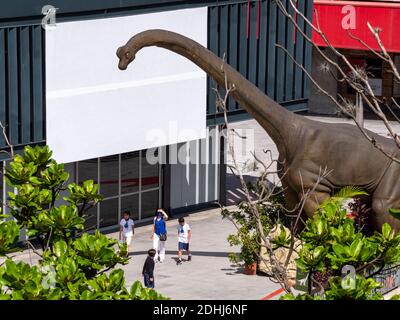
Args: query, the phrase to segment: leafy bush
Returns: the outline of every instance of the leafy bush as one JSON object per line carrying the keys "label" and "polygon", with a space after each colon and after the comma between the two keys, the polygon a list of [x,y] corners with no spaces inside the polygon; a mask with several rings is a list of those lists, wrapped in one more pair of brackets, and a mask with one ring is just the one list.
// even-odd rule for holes
{"label": "leafy bush", "polygon": [[379,284],[371,278],[367,279],[361,276],[357,275],[355,279],[350,278],[343,279],[340,277],[334,277],[330,278],[329,283],[329,290],[326,290],[324,296],[318,295],[312,295],[308,293],[302,294],[295,296],[291,294],[287,294],[282,297],[281,300],[351,300],[382,300],[383,296],[380,294],[375,292],[375,289],[379,288]]}
{"label": "leafy bush", "polygon": [[[16,189],[16,194],[10,192],[8,205],[13,218],[0,214],[0,257],[6,258],[0,266],[0,300],[13,299],[19,300],[98,299],[128,299],[132,300],[149,299],[166,299],[154,290],[145,288],[137,280],[128,291],[125,285],[124,270],[114,268],[118,265],[127,264],[126,245],[119,245],[116,240],[109,238],[97,231],[93,234],[84,233],[84,221],[88,217],[87,212],[102,199],[96,184],[90,180],[80,185],[75,184],[65,185],[69,177],[62,164],[58,164],[51,158],[52,152],[46,147],[26,147],[23,155],[16,155],[4,173],[9,186]],[[22,261],[18,262],[13,261],[9,254],[18,250],[17,244],[23,229],[28,237],[27,244],[34,248],[30,240],[36,240],[41,246],[41,251],[33,249],[40,257],[39,263],[33,266]],[[67,205],[55,206],[61,192],[66,190],[70,193],[65,198]]]}
{"label": "leafy bush", "polygon": [[[369,299],[382,299],[382,295],[374,293],[380,285],[371,278],[387,265],[400,263],[400,234],[396,234],[389,224],[383,224],[381,232],[375,231],[371,236],[364,232],[363,228],[359,229],[353,215],[349,214],[343,204],[344,200],[356,193],[360,195],[360,191],[352,192],[350,187],[341,192],[339,196],[330,198],[323,203],[312,218],[307,219],[305,230],[299,236],[303,244],[302,248],[299,253],[299,257],[296,263],[299,269],[307,274],[308,293],[294,297],[286,294],[282,299],[320,299],[321,297],[312,295],[312,287],[324,288],[325,299],[348,299],[352,300]],[[355,279],[348,277],[342,278],[342,269],[346,266],[352,266],[356,272]]]}

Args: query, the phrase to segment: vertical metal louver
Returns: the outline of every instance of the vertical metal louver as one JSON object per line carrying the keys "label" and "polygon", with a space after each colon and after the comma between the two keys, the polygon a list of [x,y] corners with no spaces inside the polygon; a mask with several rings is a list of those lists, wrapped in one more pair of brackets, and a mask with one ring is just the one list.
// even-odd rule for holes
{"label": "vertical metal louver", "polygon": [[[309,96],[309,81],[303,71],[280,49],[275,46],[279,44],[286,48],[293,57],[309,71],[311,67],[311,45],[307,42],[299,31],[295,31],[293,24],[288,20],[273,1],[262,0],[250,2],[250,8],[247,2],[213,6],[209,6],[208,48],[220,57],[224,57],[227,62],[241,73],[249,80],[256,85],[273,99],[284,105],[290,105],[292,110],[296,110],[296,104],[300,105]],[[221,113],[216,110],[215,101],[215,93],[211,89],[216,86],[215,81],[208,79],[208,98],[207,108],[208,124],[217,124],[223,122]],[[311,0],[297,0],[297,7],[307,18],[312,18],[312,9],[313,5]],[[307,35],[311,35],[311,30],[300,17],[294,14],[294,9],[290,6],[289,1],[284,0],[287,10],[295,17],[298,24]],[[244,114],[236,102],[230,99],[229,104],[229,114],[233,117],[237,114]]]}
{"label": "vertical metal louver", "polygon": [[[45,133],[44,114],[45,110],[44,79],[44,31],[40,25],[36,26],[20,26],[16,27],[0,28],[0,121],[6,128],[6,132],[11,144],[13,145],[15,149],[20,149],[29,144],[43,142],[45,138]],[[0,141],[0,148],[7,147],[1,134]]]}

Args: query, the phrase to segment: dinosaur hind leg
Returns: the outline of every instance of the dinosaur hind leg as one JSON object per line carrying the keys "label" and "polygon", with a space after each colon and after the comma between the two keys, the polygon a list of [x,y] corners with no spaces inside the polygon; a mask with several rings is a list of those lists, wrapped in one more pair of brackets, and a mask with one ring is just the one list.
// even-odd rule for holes
{"label": "dinosaur hind leg", "polygon": [[305,201],[304,207],[304,211],[305,211],[308,217],[312,217],[318,208],[326,198],[330,196],[330,194],[326,192],[315,191],[309,195]]}

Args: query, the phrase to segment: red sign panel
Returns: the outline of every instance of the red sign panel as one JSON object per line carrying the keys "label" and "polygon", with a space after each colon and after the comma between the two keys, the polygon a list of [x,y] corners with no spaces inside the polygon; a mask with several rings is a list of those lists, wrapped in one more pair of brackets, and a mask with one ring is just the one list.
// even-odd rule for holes
{"label": "red sign panel", "polygon": [[[348,35],[348,31],[355,36],[362,40],[375,50],[380,50],[367,25],[368,21],[373,28],[379,28],[382,42],[388,52],[400,52],[400,2],[373,2],[316,0],[314,4],[314,26],[317,18],[321,29],[325,34],[330,43],[337,48],[355,49],[366,50],[366,47],[359,42]],[[326,46],[324,40],[315,32],[313,32],[313,42],[320,46]]]}

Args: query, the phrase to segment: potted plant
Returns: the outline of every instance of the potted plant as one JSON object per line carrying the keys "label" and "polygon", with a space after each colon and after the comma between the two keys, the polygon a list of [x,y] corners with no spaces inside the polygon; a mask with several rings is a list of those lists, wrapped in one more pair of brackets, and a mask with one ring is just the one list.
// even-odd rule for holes
{"label": "potted plant", "polygon": [[228,236],[228,241],[231,246],[240,245],[241,249],[239,254],[233,253],[229,254],[229,260],[234,263],[244,262],[244,273],[247,275],[255,275],[257,270],[257,266],[258,258],[257,254],[260,249],[259,240],[256,240],[257,234],[253,233],[245,228],[241,228],[236,235],[232,234]]}
{"label": "potted plant", "polygon": [[[256,275],[261,249],[261,235],[257,227],[257,220],[253,214],[249,205],[245,200],[238,205],[237,210],[231,210],[224,208],[221,213],[223,218],[230,220],[233,223],[237,230],[236,234],[230,234],[227,239],[231,246],[240,246],[240,253],[232,253],[228,256],[231,262],[235,263],[244,262],[244,273],[250,275]],[[264,234],[268,234],[272,227],[278,223],[284,216],[282,207],[283,199],[280,192],[277,192],[277,194],[269,198],[268,201],[261,201],[257,203],[257,209],[260,215],[260,220]]]}

